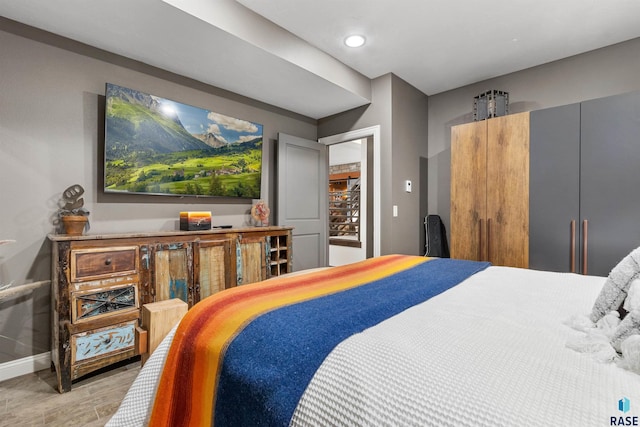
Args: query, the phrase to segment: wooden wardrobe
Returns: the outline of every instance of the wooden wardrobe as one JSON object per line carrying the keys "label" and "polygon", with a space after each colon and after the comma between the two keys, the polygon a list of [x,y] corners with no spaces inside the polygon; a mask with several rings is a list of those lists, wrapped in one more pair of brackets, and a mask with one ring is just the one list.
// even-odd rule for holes
{"label": "wooden wardrobe", "polygon": [[450,253],[455,258],[490,261],[495,265],[523,267],[552,271],[607,276],[613,267],[632,250],[640,246],[640,124],[640,91],[627,93],[456,126],[452,128]]}
{"label": "wooden wardrobe", "polygon": [[450,250],[452,258],[489,261],[496,265],[527,268],[529,258],[529,114],[525,112],[454,126],[451,132],[451,187]]}

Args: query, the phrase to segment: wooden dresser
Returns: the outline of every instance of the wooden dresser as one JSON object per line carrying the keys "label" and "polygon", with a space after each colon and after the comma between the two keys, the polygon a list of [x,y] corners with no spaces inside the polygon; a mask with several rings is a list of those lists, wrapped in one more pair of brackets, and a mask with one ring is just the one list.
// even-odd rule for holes
{"label": "wooden dresser", "polygon": [[255,282],[290,272],[292,268],[292,227],[277,227],[273,226],[203,231],[173,231],[146,233],[79,236],[49,235],[52,244],[52,361],[57,374],[58,388],[61,393],[70,390],[72,381],[96,370],[139,354],[137,338],[142,304],[176,298],[180,298],[191,307],[202,299],[226,288]]}

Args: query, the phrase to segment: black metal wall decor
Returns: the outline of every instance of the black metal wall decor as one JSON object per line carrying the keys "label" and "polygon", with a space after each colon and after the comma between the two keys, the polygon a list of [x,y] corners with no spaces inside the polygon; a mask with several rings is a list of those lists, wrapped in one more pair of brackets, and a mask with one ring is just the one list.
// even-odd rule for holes
{"label": "black metal wall decor", "polygon": [[507,115],[508,111],[509,93],[504,91],[494,90],[489,90],[474,97],[473,114],[475,122],[489,118]]}

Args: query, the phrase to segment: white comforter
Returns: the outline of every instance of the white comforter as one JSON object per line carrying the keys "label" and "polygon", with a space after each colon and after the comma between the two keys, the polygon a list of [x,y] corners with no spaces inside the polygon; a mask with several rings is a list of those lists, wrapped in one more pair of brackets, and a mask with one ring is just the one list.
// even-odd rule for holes
{"label": "white comforter", "polygon": [[[574,314],[588,314],[604,282],[604,278],[499,267],[490,267],[452,289],[344,341],[328,356],[309,385],[294,414],[291,425],[302,426],[338,425],[395,426],[600,426],[611,425],[611,418],[640,416],[640,375],[621,369],[614,363],[598,363],[586,354],[578,353],[566,347],[567,341],[582,334],[563,323]],[[153,386],[168,346],[168,341],[156,351],[137,379],[118,412],[107,425],[143,425],[153,401]],[[630,411],[618,411],[618,401],[624,398],[630,400]]]}

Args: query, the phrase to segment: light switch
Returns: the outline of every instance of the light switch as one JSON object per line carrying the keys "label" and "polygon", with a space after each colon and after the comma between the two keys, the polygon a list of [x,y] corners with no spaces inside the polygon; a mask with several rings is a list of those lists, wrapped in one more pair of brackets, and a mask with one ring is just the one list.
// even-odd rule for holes
{"label": "light switch", "polygon": [[397,205],[393,205],[393,217],[397,217],[398,215],[398,207]]}

